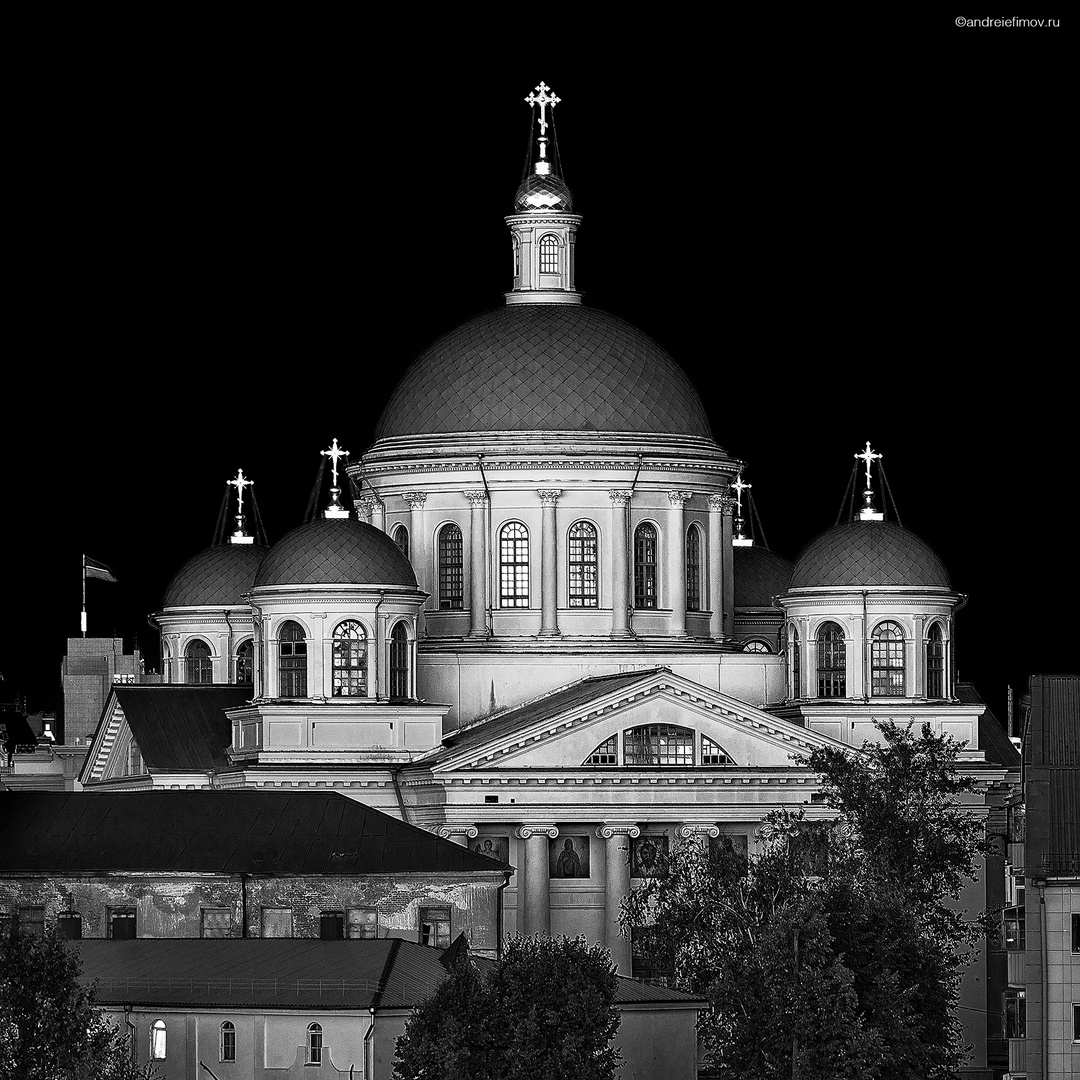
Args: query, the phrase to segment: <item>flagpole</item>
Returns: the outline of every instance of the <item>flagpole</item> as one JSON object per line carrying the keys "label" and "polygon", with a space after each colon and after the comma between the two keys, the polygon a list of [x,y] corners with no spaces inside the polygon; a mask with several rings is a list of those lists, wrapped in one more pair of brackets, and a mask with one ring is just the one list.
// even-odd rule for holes
{"label": "flagpole", "polygon": [[81,622],[81,633],[85,639],[87,628],[86,595],[86,557],[84,552],[82,558],[82,599]]}

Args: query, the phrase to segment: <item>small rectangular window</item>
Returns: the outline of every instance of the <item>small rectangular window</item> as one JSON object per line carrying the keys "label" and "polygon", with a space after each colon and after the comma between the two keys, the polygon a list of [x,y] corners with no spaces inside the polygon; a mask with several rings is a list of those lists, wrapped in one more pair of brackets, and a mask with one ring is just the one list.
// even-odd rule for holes
{"label": "small rectangular window", "polygon": [[322,911],[320,917],[320,940],[342,940],[345,936],[345,922],[344,911]]}
{"label": "small rectangular window", "polygon": [[136,939],[137,935],[136,908],[110,908],[107,915],[108,933],[109,938],[116,940]]}
{"label": "small rectangular window", "polygon": [[1071,919],[1071,926],[1072,952],[1080,952],[1080,914],[1072,914]]}
{"label": "small rectangular window", "polygon": [[23,934],[29,934],[40,936],[44,935],[44,927],[45,911],[44,907],[31,906],[33,907],[19,907],[18,912],[18,918],[20,930]]}
{"label": "small rectangular window", "polygon": [[427,946],[445,948],[450,945],[451,917],[449,908],[422,908],[420,912],[420,943]]}
{"label": "small rectangular window", "polygon": [[1073,1013],[1073,1041],[1080,1042],[1080,1003],[1073,1003],[1072,1007]]}
{"label": "small rectangular window", "polygon": [[233,936],[232,929],[232,913],[230,909],[224,908],[204,908],[201,912],[201,937],[206,938],[229,938]]}
{"label": "small rectangular window", "polygon": [[58,915],[57,924],[57,932],[59,937],[64,940],[80,940],[82,936],[82,923],[81,914],[77,912],[69,912]]}
{"label": "small rectangular window", "polygon": [[348,937],[352,939],[374,939],[378,937],[378,923],[377,908],[357,908],[348,910]]}
{"label": "small rectangular window", "polygon": [[1005,1038],[1010,1039],[1026,1039],[1026,994],[1024,989],[1011,987],[1002,993],[1003,1011],[1003,1027]]}
{"label": "small rectangular window", "polygon": [[1026,947],[1025,909],[1022,905],[1004,909],[1002,920],[1002,947],[1007,951],[1023,951]]}
{"label": "small rectangular window", "polygon": [[261,912],[261,936],[265,938],[277,937],[282,938],[289,938],[293,937],[292,916],[292,908],[262,907]]}

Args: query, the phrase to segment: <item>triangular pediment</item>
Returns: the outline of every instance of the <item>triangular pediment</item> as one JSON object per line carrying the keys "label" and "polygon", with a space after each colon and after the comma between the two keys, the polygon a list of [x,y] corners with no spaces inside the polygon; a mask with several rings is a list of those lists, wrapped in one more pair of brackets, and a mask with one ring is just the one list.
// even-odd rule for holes
{"label": "triangular pediment", "polygon": [[583,680],[474,725],[448,737],[443,750],[430,762],[434,773],[484,769],[593,768],[584,764],[591,754],[615,737],[617,761],[604,764],[633,765],[625,732],[644,728],[679,728],[694,732],[693,765],[702,766],[701,747],[716,746],[736,768],[792,768],[792,755],[806,753],[818,747],[851,748],[662,668],[630,677]]}

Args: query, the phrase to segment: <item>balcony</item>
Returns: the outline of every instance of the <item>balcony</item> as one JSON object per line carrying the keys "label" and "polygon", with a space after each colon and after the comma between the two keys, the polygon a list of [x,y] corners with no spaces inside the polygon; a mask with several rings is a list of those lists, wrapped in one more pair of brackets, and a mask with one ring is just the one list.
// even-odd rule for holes
{"label": "balcony", "polygon": [[1009,1039],[1009,1073],[1026,1073],[1026,1039]]}

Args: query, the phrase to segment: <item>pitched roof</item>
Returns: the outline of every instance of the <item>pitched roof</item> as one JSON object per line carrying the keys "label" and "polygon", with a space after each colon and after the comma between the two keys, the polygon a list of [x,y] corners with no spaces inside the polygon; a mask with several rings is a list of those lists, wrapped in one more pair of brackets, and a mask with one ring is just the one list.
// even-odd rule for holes
{"label": "pitched roof", "polygon": [[444,737],[444,746],[455,751],[494,739],[543,720],[586,705],[592,700],[623,689],[647,678],[652,678],[659,669],[653,668],[588,677],[492,716],[460,728]]}
{"label": "pitched roof", "polygon": [[217,685],[198,686],[173,684],[152,684],[148,685],[116,685],[113,690],[149,772],[202,772],[229,765],[226,750],[231,743],[231,725],[223,710],[241,707],[251,698],[252,687]]}
{"label": "pitched roof", "polygon": [[0,872],[97,871],[153,871],[307,875],[392,874],[416,872],[461,873],[508,870],[509,866],[398,820],[336,792],[243,790],[239,791],[192,790],[93,793],[0,792]]}
{"label": "pitched roof", "polygon": [[[985,753],[987,760],[1011,768],[1020,768],[1020,754],[995,716],[989,708],[985,709],[978,722],[978,748]],[[972,683],[958,682],[955,691],[958,700],[966,704],[986,704]]]}
{"label": "pitched roof", "polygon": [[[428,997],[447,974],[441,960],[445,952],[400,939],[325,941],[314,939],[195,939],[82,940],[78,944],[83,966],[82,981],[98,980],[96,997],[100,1004],[141,1004],[330,1009],[409,1008]],[[622,977],[618,979],[615,1001],[617,1005],[659,1002],[694,1006],[704,1003],[688,994]],[[482,971],[495,962],[473,956]]]}

